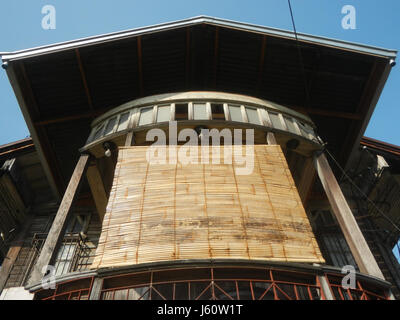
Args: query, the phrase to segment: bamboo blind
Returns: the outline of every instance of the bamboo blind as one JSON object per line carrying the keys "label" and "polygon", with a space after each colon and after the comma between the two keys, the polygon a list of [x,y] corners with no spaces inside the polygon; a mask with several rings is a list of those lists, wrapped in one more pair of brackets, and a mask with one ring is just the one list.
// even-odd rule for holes
{"label": "bamboo blind", "polygon": [[147,146],[120,147],[114,178],[97,251],[92,268],[123,266],[160,261],[191,259],[212,259],[221,258],[248,259],[295,262],[324,262],[316,242],[286,161],[280,146],[254,145],[254,171],[249,175],[238,175],[235,171],[236,164],[223,164],[223,147],[210,147],[210,155],[212,148],[221,148],[221,164],[149,164],[146,159]]}

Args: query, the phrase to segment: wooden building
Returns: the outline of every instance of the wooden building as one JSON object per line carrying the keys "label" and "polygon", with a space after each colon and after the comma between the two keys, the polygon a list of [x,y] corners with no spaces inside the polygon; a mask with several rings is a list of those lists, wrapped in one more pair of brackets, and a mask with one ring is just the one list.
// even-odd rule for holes
{"label": "wooden building", "polygon": [[[1,259],[0,282],[1,299],[17,298],[44,299],[308,299],[400,299],[400,267],[392,251],[400,236],[400,147],[362,137],[396,58],[395,51],[302,34],[296,39],[292,32],[207,17],[196,18],[25,50],[1,54],[2,61],[32,137],[0,147],[0,255]],[[341,282],[346,274],[343,267],[355,269],[355,286],[347,287]],[[160,144],[163,136],[167,145]]]}

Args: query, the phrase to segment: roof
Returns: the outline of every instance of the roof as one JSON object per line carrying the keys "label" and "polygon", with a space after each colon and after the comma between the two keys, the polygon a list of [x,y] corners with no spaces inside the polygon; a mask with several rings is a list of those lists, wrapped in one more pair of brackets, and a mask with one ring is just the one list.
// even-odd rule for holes
{"label": "roof", "polygon": [[360,145],[367,147],[371,151],[376,154],[378,154],[384,157],[386,162],[389,164],[391,173],[398,175],[400,174],[400,146],[395,145],[391,144],[371,138],[367,137],[362,137]]}
{"label": "roof", "polygon": [[9,166],[11,163],[13,168],[11,175],[17,188],[27,205],[31,205],[33,201],[39,202],[44,201],[54,200],[47,178],[43,170],[42,164],[39,160],[34,143],[31,137],[23,139],[3,145],[0,145],[0,176],[5,172],[9,172]]}
{"label": "roof", "polygon": [[203,16],[189,19],[40,47],[1,54],[2,61],[7,63],[7,73],[53,189],[62,195],[79,155],[78,150],[83,146],[89,134],[91,121],[96,117],[119,105],[138,98],[157,94],[186,91],[220,91],[248,95],[278,103],[310,116],[319,129],[319,134],[328,143],[328,147],[344,165],[352,150],[358,145],[391,69],[390,60],[396,58],[396,51],[298,33],[310,95],[310,101],[306,97],[302,69],[299,63],[297,45],[293,32]]}
{"label": "roof", "polygon": [[361,140],[361,145],[367,146],[373,149],[379,150],[393,155],[399,157],[399,162],[400,160],[400,146],[395,145],[387,143],[382,141],[367,137],[364,136]]}
{"label": "roof", "polygon": [[22,139],[17,141],[2,145],[0,145],[0,164],[1,164],[3,160],[9,159],[17,156],[24,152],[30,152],[34,151],[34,145],[32,139],[33,138],[27,137],[29,138]]}
{"label": "roof", "polygon": [[[291,39],[295,39],[295,34],[291,31],[240,22],[212,17],[204,16],[200,16],[182,20],[159,24],[151,26],[100,35],[38,47],[11,52],[0,52],[3,62],[26,58],[71,49],[80,48],[86,46],[124,39],[128,37],[140,36],[156,32],[203,24],[225,27],[257,33],[265,35],[276,36]],[[396,58],[397,50],[387,49],[361,44],[335,39],[301,33],[297,33],[298,39],[305,42],[313,43],[369,54],[390,58]]]}

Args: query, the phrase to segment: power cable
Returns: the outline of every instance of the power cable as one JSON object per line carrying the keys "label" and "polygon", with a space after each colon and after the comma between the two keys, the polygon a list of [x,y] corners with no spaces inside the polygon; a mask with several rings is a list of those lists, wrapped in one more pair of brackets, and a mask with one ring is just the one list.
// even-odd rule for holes
{"label": "power cable", "polygon": [[307,82],[305,69],[304,64],[303,56],[301,50],[296,28],[294,18],[290,0],[288,0],[288,4],[291,17],[292,24],[294,32],[299,59],[300,64],[302,71],[303,78],[304,84],[304,88],[306,96],[306,109],[308,109],[310,105],[310,101],[311,101],[308,87]]}

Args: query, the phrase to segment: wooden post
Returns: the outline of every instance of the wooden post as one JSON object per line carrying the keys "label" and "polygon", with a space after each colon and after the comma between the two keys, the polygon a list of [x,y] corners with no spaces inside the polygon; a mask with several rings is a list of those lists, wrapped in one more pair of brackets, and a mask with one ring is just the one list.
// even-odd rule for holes
{"label": "wooden post", "polygon": [[327,280],[325,276],[321,275],[318,275],[318,279],[321,286],[321,290],[322,290],[326,300],[335,300],[333,295],[330,289],[330,287]]}
{"label": "wooden post", "polygon": [[106,207],[108,202],[107,196],[102,178],[96,164],[89,166],[86,174],[87,178],[92,194],[101,223],[102,222],[106,211]]}
{"label": "wooden post", "polygon": [[319,152],[314,154],[314,164],[321,182],[337,220],[349,246],[356,262],[361,272],[383,279],[384,277],[359,227],[334,175],[327,160],[325,155]]}
{"label": "wooden post", "polygon": [[266,137],[266,141],[268,145],[277,145],[277,140],[276,142],[275,134],[272,132],[267,132]]}
{"label": "wooden post", "polygon": [[131,132],[128,132],[126,137],[125,146],[131,146],[135,145],[135,136],[133,131],[129,131]]}
{"label": "wooden post", "polygon": [[103,280],[102,278],[98,278],[96,277],[93,284],[90,295],[89,300],[100,300],[101,296],[101,290],[103,286]]}
{"label": "wooden post", "polygon": [[53,263],[57,254],[57,250],[64,234],[68,219],[68,215],[71,210],[72,204],[76,197],[78,189],[81,184],[83,175],[88,165],[90,156],[87,154],[82,154],[76,166],[66,190],[55,218],[39,256],[39,257],[33,269],[31,276],[30,284],[36,284],[42,280],[44,273],[42,272],[43,268]]}
{"label": "wooden post", "polygon": [[0,269],[0,294],[6,284],[15,262],[23,245],[25,237],[31,225],[33,220],[32,216],[28,216],[21,230],[16,239],[12,243]]}
{"label": "wooden post", "polygon": [[315,177],[315,169],[313,164],[313,160],[310,156],[310,158],[306,158],[304,166],[302,171],[302,175],[299,182],[298,187],[298,191],[304,207],[306,207],[306,203],[307,197],[310,191],[314,181]]}

